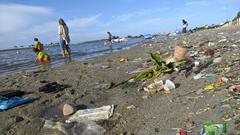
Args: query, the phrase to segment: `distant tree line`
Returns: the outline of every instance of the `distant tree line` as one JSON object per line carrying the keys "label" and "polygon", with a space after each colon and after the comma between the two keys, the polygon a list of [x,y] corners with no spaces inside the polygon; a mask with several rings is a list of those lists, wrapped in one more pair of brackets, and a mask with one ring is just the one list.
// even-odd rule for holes
{"label": "distant tree line", "polygon": [[240,19],[240,12],[239,10],[236,16],[237,17],[233,17],[235,18],[231,21],[236,21],[239,17]]}

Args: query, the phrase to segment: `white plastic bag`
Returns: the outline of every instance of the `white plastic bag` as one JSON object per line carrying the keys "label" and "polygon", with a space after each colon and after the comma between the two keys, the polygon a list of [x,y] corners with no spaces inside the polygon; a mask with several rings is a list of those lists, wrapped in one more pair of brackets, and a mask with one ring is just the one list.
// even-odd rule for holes
{"label": "white plastic bag", "polygon": [[76,113],[71,116],[70,117],[67,121],[66,119],[66,123],[77,122],[84,120],[96,121],[100,120],[104,120],[108,119],[113,115],[114,105],[110,105],[106,106],[103,106],[99,108],[91,109],[86,109],[77,111]]}

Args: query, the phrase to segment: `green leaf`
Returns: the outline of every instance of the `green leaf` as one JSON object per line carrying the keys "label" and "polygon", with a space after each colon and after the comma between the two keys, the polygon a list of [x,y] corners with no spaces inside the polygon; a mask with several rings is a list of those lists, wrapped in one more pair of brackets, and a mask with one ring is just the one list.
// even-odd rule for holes
{"label": "green leaf", "polygon": [[151,56],[154,62],[160,67],[162,67],[162,58],[160,54],[152,54],[151,52]]}
{"label": "green leaf", "polygon": [[153,75],[154,71],[151,69],[147,69],[143,71],[138,74],[135,79],[137,81],[144,81],[153,77]]}
{"label": "green leaf", "polygon": [[185,65],[186,63],[186,61],[184,60],[180,60],[182,61],[178,61],[173,63],[175,68],[176,67],[177,67],[181,65]]}

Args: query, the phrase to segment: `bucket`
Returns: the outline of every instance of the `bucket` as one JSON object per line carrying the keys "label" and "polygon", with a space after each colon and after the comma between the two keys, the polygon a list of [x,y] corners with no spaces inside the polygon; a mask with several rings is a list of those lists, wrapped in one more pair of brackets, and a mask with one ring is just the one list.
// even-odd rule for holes
{"label": "bucket", "polygon": [[187,48],[183,48],[179,46],[176,46],[175,49],[174,53],[174,57],[177,61],[182,60],[183,60],[187,57],[185,57],[187,52]]}

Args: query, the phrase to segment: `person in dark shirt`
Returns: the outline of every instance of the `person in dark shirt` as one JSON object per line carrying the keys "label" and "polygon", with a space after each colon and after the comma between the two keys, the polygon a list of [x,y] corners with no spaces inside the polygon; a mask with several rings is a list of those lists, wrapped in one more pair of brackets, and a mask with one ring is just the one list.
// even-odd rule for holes
{"label": "person in dark shirt", "polygon": [[186,33],[187,31],[188,22],[187,21],[183,19],[182,22],[183,26],[182,33]]}
{"label": "person in dark shirt", "polygon": [[110,48],[110,52],[112,52],[112,35],[109,31],[108,33],[107,31],[108,37],[107,46],[108,44]]}

